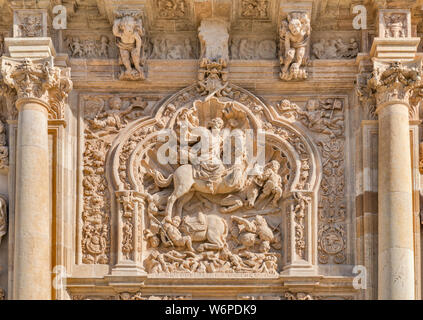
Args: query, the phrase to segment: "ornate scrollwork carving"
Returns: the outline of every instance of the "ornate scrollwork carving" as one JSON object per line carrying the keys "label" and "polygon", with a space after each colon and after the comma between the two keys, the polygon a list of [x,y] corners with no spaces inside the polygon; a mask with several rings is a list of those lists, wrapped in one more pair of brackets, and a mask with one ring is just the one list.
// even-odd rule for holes
{"label": "ornate scrollwork carving", "polygon": [[70,69],[63,69],[56,67],[52,67],[50,59],[27,59],[21,60],[9,58],[3,58],[1,70],[3,82],[7,86],[12,90],[3,89],[6,93],[9,99],[14,99],[14,91],[16,94],[17,98],[35,98],[43,100],[48,106],[49,118],[54,119],[64,119],[64,108],[66,104],[65,100],[72,89],[72,82],[70,79]]}
{"label": "ornate scrollwork carving", "polygon": [[[105,176],[105,162],[107,153],[115,136],[131,122],[143,115],[148,102],[139,96],[125,97],[108,95],[104,96],[86,97],[84,103],[84,117],[85,127],[84,131],[85,147],[83,154],[83,187],[84,201],[82,217],[83,224],[82,229],[82,262],[89,264],[96,263],[105,264],[109,262],[110,244],[110,197]],[[133,203],[132,195],[124,194],[117,197],[123,204],[121,216],[124,220],[122,246],[125,256],[129,258],[132,254],[133,248],[133,214],[129,209]]]}
{"label": "ornate scrollwork carving", "polygon": [[422,67],[420,63],[403,63],[399,62],[389,63],[374,61],[374,67],[371,78],[368,81],[368,87],[376,99],[376,105],[382,105],[389,101],[399,101],[409,105],[410,98],[416,91],[416,89],[421,88],[423,84],[421,79],[422,71]]}

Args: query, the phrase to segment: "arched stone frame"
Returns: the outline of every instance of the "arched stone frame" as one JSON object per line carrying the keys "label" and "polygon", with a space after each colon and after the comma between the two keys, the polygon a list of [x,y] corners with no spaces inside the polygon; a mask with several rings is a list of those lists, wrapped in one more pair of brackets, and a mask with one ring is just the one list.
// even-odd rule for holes
{"label": "arched stone frame", "polygon": [[[321,161],[317,148],[303,130],[279,116],[277,112],[247,90],[231,85],[231,90],[238,93],[238,97],[226,98],[217,98],[238,103],[249,116],[258,119],[258,128],[266,129],[266,144],[272,144],[287,156],[292,167],[294,174],[290,179],[289,193],[285,191],[282,212],[283,231],[282,235],[283,247],[283,264],[282,273],[288,275],[317,274],[317,195],[321,178]],[[152,139],[163,126],[160,122],[165,116],[166,111],[169,105],[174,106],[175,111],[187,105],[191,105],[196,100],[205,100],[197,94],[195,84],[182,90],[158,103],[151,111],[149,115],[141,118],[128,125],[123,131],[118,134],[113,142],[106,159],[106,177],[108,182],[110,194],[115,194],[115,200],[111,202],[112,222],[112,252],[116,252],[116,257],[112,260],[114,265],[113,270],[117,272],[128,271],[135,274],[144,273],[143,262],[143,254],[147,248],[142,233],[145,227],[145,211],[146,203],[145,194],[137,188],[136,179],[137,174],[133,166],[143,149],[143,143]],[[142,128],[147,128],[143,134],[141,141],[131,145],[131,137],[139,135]],[[132,147],[130,156],[123,154]],[[128,178],[129,183],[122,181],[121,176]],[[132,203],[129,209],[125,208],[125,204]],[[297,211],[301,209],[304,215]]]}

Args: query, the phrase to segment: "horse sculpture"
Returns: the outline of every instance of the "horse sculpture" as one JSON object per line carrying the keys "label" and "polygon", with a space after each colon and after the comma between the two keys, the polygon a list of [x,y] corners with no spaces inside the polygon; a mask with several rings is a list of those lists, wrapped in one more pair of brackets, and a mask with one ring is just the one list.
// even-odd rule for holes
{"label": "horse sculpture", "polygon": [[196,168],[190,164],[185,164],[177,168],[174,173],[165,178],[160,172],[149,169],[148,171],[153,178],[157,186],[164,188],[170,185],[173,180],[174,189],[171,195],[169,196],[165,212],[168,217],[172,216],[173,207],[176,201],[179,199],[176,215],[181,216],[183,207],[193,196],[195,191],[208,194],[225,194],[238,191],[242,189],[246,182],[247,171],[244,164],[235,165],[229,170],[225,170],[219,178],[212,182],[212,189],[210,185],[211,181],[200,178],[196,178]]}
{"label": "horse sculpture", "polygon": [[205,250],[220,250],[224,248],[226,244],[226,238],[228,234],[228,227],[226,221],[222,218],[216,215],[205,215],[199,211],[197,218],[186,216],[183,218],[183,222],[181,226],[181,231],[190,236],[193,242],[209,241],[206,243],[202,244],[198,247],[197,251],[201,252]]}

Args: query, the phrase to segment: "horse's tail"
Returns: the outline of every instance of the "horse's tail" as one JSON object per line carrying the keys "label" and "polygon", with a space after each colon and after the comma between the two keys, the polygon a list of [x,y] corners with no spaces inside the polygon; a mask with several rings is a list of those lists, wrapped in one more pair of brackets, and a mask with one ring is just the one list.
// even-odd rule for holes
{"label": "horse's tail", "polygon": [[157,172],[154,172],[153,176],[155,183],[158,187],[162,188],[166,187],[170,185],[173,179],[173,174],[170,174],[166,179],[159,171],[155,171]]}
{"label": "horse's tail", "polygon": [[170,174],[166,179],[162,174],[162,173],[157,170],[153,170],[144,158],[142,161],[143,166],[147,169],[148,173],[153,177],[155,183],[158,187],[163,188],[169,186],[171,183],[173,178],[173,174]]}

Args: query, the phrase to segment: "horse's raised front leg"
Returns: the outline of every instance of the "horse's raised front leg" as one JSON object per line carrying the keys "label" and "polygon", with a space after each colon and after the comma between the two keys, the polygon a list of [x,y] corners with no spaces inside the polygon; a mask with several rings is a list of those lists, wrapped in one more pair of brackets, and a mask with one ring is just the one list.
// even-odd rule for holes
{"label": "horse's raised front leg", "polygon": [[191,190],[192,185],[194,184],[194,180],[192,174],[192,165],[183,165],[179,167],[179,168],[175,170],[173,178],[174,180],[174,190],[170,196],[166,208],[166,216],[170,218],[172,215],[173,207],[176,201]]}
{"label": "horse's raised front leg", "polygon": [[182,216],[182,211],[184,206],[187,202],[191,200],[194,194],[194,192],[192,191],[187,193],[180,198],[179,198],[176,209],[176,215],[178,216]]}

